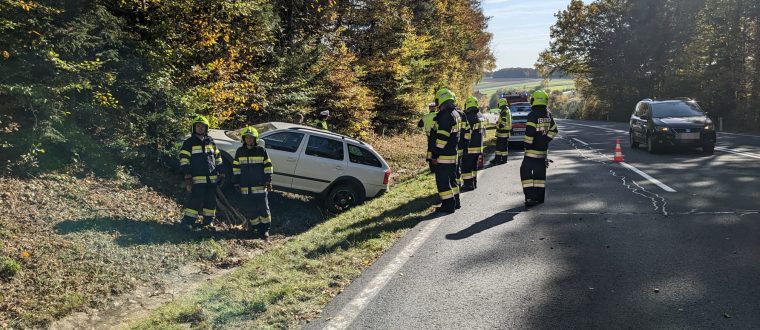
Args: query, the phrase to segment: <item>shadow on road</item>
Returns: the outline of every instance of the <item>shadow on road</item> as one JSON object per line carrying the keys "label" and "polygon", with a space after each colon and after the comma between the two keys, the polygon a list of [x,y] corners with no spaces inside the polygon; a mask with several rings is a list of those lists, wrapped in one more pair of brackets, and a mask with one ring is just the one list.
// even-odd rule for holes
{"label": "shadow on road", "polygon": [[518,212],[525,211],[525,207],[517,207],[501,212],[500,212],[474,224],[456,233],[448,234],[445,237],[450,240],[459,240],[467,238],[484,231],[488,230],[492,228],[512,221]]}

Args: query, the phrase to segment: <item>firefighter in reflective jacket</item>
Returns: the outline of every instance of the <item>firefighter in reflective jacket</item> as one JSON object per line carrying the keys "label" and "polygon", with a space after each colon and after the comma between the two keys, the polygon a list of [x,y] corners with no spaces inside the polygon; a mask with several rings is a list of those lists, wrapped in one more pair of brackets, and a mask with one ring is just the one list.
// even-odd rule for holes
{"label": "firefighter in reflective jacket", "polygon": [[435,131],[433,130],[435,122],[435,118],[437,114],[437,106],[435,102],[429,103],[429,112],[423,116],[418,123],[418,127],[422,128],[427,137],[426,160],[432,173],[434,170],[433,165],[431,161],[432,159],[432,150],[435,146]]}
{"label": "firefighter in reflective jacket", "polygon": [[259,239],[268,239],[271,217],[268,201],[268,191],[272,190],[271,178],[273,171],[273,166],[265,148],[258,143],[258,132],[254,127],[248,126],[241,132],[243,145],[237,149],[233,163],[233,184],[243,197],[244,201],[242,207],[245,216],[249,219],[248,230],[258,232]]}
{"label": "firefighter in reflective jacket", "polygon": [[548,148],[550,142],[558,134],[558,128],[547,108],[549,96],[543,91],[540,90],[533,93],[530,100],[531,106],[531,111],[527,117],[526,130],[524,143],[525,145],[525,155],[520,170],[523,189],[525,196],[525,205],[530,207],[544,202],[545,194],[545,188]]}
{"label": "firefighter in reflective jacket", "polygon": [[479,108],[478,100],[472,96],[467,99],[465,105],[466,113],[466,119],[470,128],[469,145],[462,161],[462,177],[464,181],[461,191],[470,191],[477,188],[477,167],[479,158],[483,152],[483,140],[486,133],[485,120]]}
{"label": "firefighter in reflective jacket", "polygon": [[508,157],[508,151],[510,132],[511,134],[512,120],[508,102],[505,98],[500,98],[498,101],[498,106],[501,110],[499,116],[496,135],[497,139],[495,150],[495,157],[490,163],[496,165],[507,163]]}
{"label": "firefighter in reflective jacket", "polygon": [[447,89],[443,88],[436,92],[436,98],[435,100],[438,105],[439,111],[436,117],[435,129],[436,143],[432,153],[432,162],[435,167],[435,176],[437,189],[442,202],[440,207],[436,208],[435,212],[453,213],[458,206],[459,194],[459,188],[456,181],[457,149],[459,142],[459,136],[462,119],[456,109],[455,103],[456,99],[454,93]]}
{"label": "firefighter in reflective jacket", "polygon": [[456,171],[457,175],[457,186],[461,189],[464,183],[462,175],[462,162],[464,157],[467,153],[471,137],[471,132],[470,127],[466,119],[466,115],[461,109],[457,108],[456,111],[458,113],[461,120],[461,123],[459,135],[459,141],[457,151],[457,167]]}
{"label": "firefighter in reflective jacket", "polygon": [[[204,116],[198,115],[193,118],[192,129],[192,135],[184,141],[180,153],[180,169],[184,176],[186,190],[190,192],[190,196],[186,203],[182,223],[194,229],[211,225],[215,219],[216,207],[216,181],[224,178],[224,172],[219,170],[223,161],[221,155],[212,138],[208,134],[209,121]],[[202,217],[202,221],[199,225],[197,220]]]}

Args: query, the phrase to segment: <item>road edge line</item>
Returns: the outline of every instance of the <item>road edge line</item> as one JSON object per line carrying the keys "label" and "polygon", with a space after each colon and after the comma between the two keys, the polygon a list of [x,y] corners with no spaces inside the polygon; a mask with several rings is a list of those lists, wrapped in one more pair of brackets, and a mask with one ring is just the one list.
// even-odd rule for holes
{"label": "road edge line", "polygon": [[621,165],[629,169],[638,174],[649,181],[655,184],[664,190],[668,192],[677,192],[676,190],[666,185],[657,179],[640,170],[632,165],[629,164],[625,162],[620,162]]}

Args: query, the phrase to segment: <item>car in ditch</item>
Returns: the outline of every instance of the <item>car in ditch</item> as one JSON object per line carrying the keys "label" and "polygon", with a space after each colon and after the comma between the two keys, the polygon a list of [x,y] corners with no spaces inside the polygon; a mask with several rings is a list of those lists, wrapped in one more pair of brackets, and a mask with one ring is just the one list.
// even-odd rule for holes
{"label": "car in ditch", "polygon": [[[343,135],[302,125],[279,122],[269,122],[253,125],[259,132],[259,140],[263,142],[274,167],[272,182],[276,190],[319,196],[324,202],[325,209],[333,213],[344,211],[369,199],[380,195],[389,189],[391,169],[381,155],[365,142]],[[237,149],[242,146],[240,130],[226,130],[210,129],[209,133],[221,151],[224,162],[230,165]],[[231,166],[224,166],[227,181],[220,184],[229,186],[232,175]]]}

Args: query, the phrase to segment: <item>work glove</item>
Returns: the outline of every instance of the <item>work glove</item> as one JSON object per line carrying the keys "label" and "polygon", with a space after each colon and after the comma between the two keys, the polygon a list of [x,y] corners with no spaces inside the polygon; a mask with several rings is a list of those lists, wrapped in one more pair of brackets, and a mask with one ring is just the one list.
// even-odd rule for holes
{"label": "work glove", "polygon": [[272,190],[273,192],[273,186],[271,182],[267,182],[265,186],[267,191],[271,192]]}

